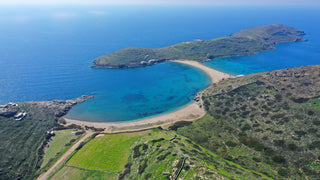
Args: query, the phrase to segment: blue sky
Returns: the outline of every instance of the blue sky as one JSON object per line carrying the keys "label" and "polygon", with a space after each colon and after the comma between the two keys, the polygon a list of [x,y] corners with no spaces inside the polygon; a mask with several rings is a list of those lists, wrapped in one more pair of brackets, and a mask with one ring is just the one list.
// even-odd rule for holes
{"label": "blue sky", "polygon": [[320,6],[320,0],[0,0],[0,5],[244,5],[265,6]]}

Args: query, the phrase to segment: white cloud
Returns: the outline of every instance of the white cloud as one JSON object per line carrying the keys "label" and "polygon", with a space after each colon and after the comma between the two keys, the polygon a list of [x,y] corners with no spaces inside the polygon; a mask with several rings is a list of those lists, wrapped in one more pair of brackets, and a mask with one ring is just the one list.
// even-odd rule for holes
{"label": "white cloud", "polygon": [[107,11],[94,10],[92,10],[94,11],[90,11],[89,14],[91,14],[95,16],[104,16],[110,13],[106,12]]}
{"label": "white cloud", "polygon": [[62,20],[71,19],[77,17],[77,14],[72,12],[59,12],[52,14],[52,15],[51,17],[56,20]]}

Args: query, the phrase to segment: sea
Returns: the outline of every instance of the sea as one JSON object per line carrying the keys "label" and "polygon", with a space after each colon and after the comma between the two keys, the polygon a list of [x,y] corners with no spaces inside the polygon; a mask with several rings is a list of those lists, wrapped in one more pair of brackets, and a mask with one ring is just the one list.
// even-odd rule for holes
{"label": "sea", "polygon": [[0,103],[33,101],[64,100],[76,98],[82,95],[95,95],[93,99],[77,105],[67,114],[67,118],[87,121],[102,122],[119,122],[136,120],[173,111],[190,103],[198,92],[210,85],[210,78],[200,70],[189,66],[171,62],[167,62],[147,67],[128,69],[96,69],[90,68],[92,61],[97,57],[128,47],[136,47],[159,48],[183,42],[190,42],[198,39],[207,40],[227,36],[241,30],[258,26],[276,23],[280,23],[300,29],[305,31],[307,42],[285,43],[277,45],[275,50],[264,52],[249,56],[216,59],[203,64],[208,66],[233,75],[243,75],[298,66],[320,64],[320,7],[265,7],[233,6],[229,7],[217,6],[89,6],[0,6]]}

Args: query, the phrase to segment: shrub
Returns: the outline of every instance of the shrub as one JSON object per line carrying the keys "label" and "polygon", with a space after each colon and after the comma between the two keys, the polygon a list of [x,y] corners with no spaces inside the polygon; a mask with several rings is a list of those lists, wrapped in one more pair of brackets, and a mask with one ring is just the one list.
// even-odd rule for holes
{"label": "shrub", "polygon": [[314,125],[320,125],[320,120],[314,120],[312,121]]}
{"label": "shrub", "polygon": [[320,149],[320,141],[315,141],[310,144],[308,146],[309,149],[312,150],[316,148]]}
{"label": "shrub", "polygon": [[154,146],[154,143],[159,142],[165,140],[164,138],[159,138],[161,139],[155,139],[151,141],[153,144]]}
{"label": "shrub", "polygon": [[173,124],[173,125],[169,127],[169,130],[174,130],[175,132],[178,128],[190,125],[191,124],[193,123],[189,121],[180,121]]}
{"label": "shrub", "polygon": [[139,149],[141,145],[136,145],[133,149],[134,155],[133,153],[133,158],[136,158],[140,156],[140,152]]}
{"label": "shrub", "polygon": [[143,149],[145,152],[148,148],[148,145],[147,144],[143,144],[142,150]]}
{"label": "shrub", "polygon": [[314,115],[314,112],[310,110],[311,111],[309,111],[306,113],[310,116]]}
{"label": "shrub", "polygon": [[85,131],[78,131],[74,134],[76,135],[80,135],[85,133]]}
{"label": "shrub", "polygon": [[251,126],[249,124],[245,124],[241,129],[242,131],[246,131],[251,129]]}
{"label": "shrub", "polygon": [[227,145],[231,147],[234,147],[238,145],[236,142],[231,141],[227,141],[226,144]]}
{"label": "shrub", "polygon": [[147,160],[143,160],[140,164],[138,169],[138,173],[141,174],[142,174],[147,166]]}
{"label": "shrub", "polygon": [[274,134],[283,134],[283,131],[281,130],[276,130],[275,129]]}
{"label": "shrub", "polygon": [[77,151],[81,149],[86,143],[87,142],[81,142],[77,148],[75,150]]}
{"label": "shrub", "polygon": [[289,174],[287,169],[283,168],[282,168],[278,170],[278,174],[283,177],[288,177]]}
{"label": "shrub", "polygon": [[285,141],[283,140],[273,140],[275,146],[285,146]]}
{"label": "shrub", "polygon": [[164,160],[167,156],[171,154],[171,152],[167,152],[167,153],[161,155],[156,158],[160,161]]}
{"label": "shrub", "polygon": [[301,136],[299,137],[306,135],[304,134],[308,134],[304,131],[294,131],[298,136]]}
{"label": "shrub", "polygon": [[272,159],[275,163],[280,163],[278,164],[282,163],[285,163],[286,162],[285,158],[279,155],[275,156],[273,156]]}
{"label": "shrub", "polygon": [[288,145],[288,149],[292,151],[296,151],[298,148],[298,146],[294,145],[296,144],[291,143],[289,144]]}
{"label": "shrub", "polygon": [[146,174],[144,179],[146,179],[146,180],[150,178],[151,178],[152,174],[151,173],[147,173],[149,174]]}

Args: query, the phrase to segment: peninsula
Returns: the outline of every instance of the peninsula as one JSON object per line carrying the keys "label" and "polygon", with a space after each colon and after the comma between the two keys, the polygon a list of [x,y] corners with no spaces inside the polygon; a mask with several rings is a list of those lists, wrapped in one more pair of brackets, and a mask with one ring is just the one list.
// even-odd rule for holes
{"label": "peninsula", "polygon": [[306,41],[306,40],[299,36],[306,34],[304,32],[298,29],[280,24],[273,24],[269,25],[266,25],[240,31],[230,36],[209,40],[196,40],[193,42],[185,42],[161,48],[151,49],[153,48],[131,47],[125,48],[95,59],[91,67],[96,68],[130,68],[146,66],[172,60],[192,60],[200,62],[208,61],[216,58],[238,56],[242,56],[251,55],[256,53],[275,49],[275,45],[280,43]]}

